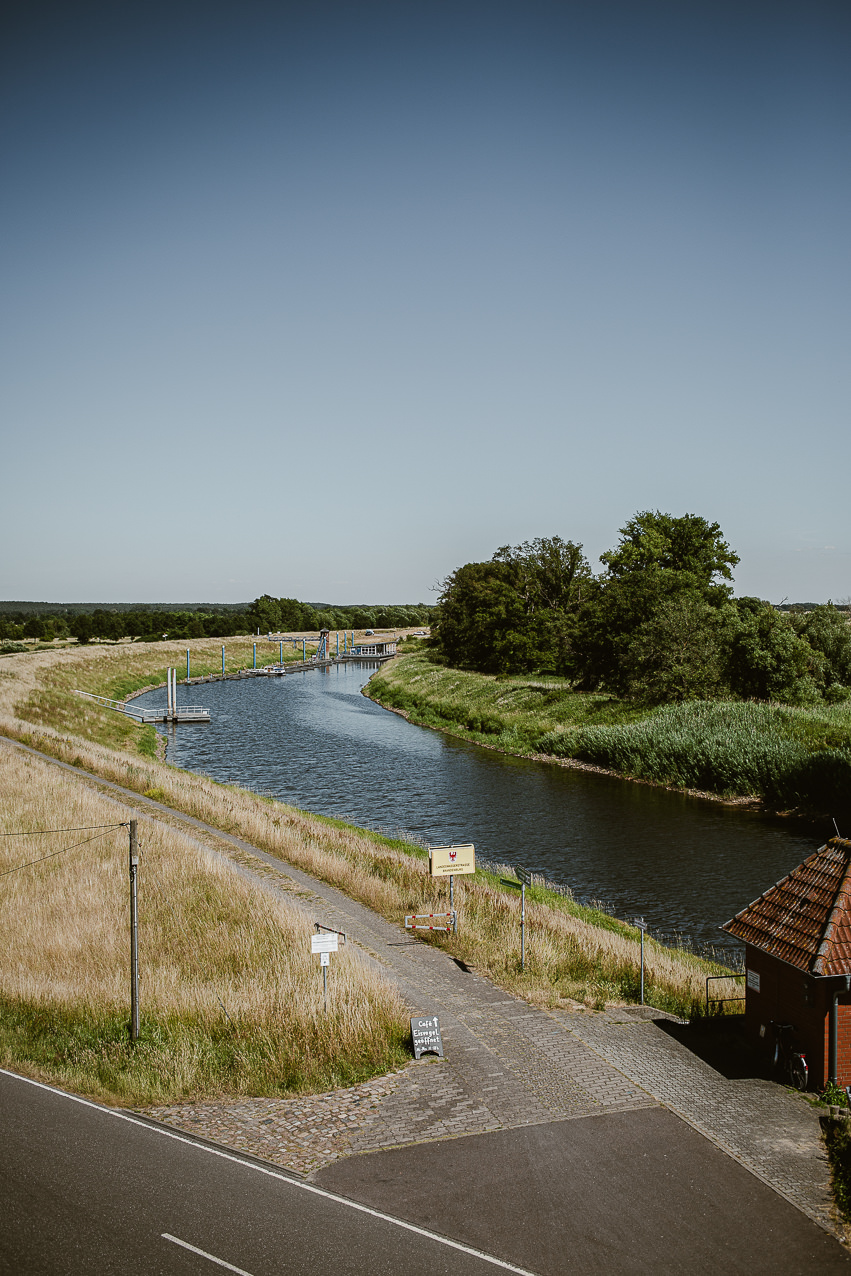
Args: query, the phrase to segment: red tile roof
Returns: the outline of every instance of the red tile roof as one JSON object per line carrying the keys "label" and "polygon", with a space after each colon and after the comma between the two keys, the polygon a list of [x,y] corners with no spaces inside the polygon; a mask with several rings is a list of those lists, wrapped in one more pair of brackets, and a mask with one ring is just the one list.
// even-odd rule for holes
{"label": "red tile roof", "polygon": [[812,975],[823,976],[851,974],[851,840],[835,837],[721,928],[728,933]]}

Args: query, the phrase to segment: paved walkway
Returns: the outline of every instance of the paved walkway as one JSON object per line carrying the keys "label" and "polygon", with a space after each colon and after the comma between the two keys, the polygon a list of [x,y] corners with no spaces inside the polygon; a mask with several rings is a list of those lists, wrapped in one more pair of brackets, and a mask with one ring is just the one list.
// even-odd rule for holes
{"label": "paved walkway", "polygon": [[281,890],[307,910],[311,919],[343,931],[396,980],[414,1013],[439,1015],[447,1058],[424,1059],[386,1077],[341,1092],[283,1100],[261,1099],[147,1109],[148,1115],[307,1175],[351,1154],[445,1139],[665,1106],[818,1223],[833,1231],[827,1169],[816,1113],[803,1097],[760,1079],[728,1080],[689,1049],[660,1017],[637,1008],[607,1011],[544,1011],[519,1000],[334,889],[235,838],[122,788],[68,767],[101,790],[131,800],[141,815],[175,825],[228,855],[268,889]]}
{"label": "paved walkway", "polygon": [[235,839],[230,839],[243,871],[255,872],[268,887],[298,892],[312,919],[346,932],[398,982],[414,1013],[439,1015],[447,1058],[423,1060],[390,1077],[329,1095],[293,1100],[190,1105],[148,1111],[152,1115],[309,1175],[345,1155],[433,1140],[665,1105],[822,1226],[834,1231],[827,1167],[816,1112],[802,1096],[761,1078],[728,1080],[670,1033],[670,1018],[647,1008],[612,1009],[607,1012],[544,1010],[525,1003],[328,886]]}

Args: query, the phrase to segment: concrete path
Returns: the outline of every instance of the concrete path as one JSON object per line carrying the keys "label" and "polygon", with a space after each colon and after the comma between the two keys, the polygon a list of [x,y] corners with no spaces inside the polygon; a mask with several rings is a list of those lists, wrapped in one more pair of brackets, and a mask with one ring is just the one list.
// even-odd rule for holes
{"label": "concrete path", "polygon": [[[653,1121],[672,1119],[653,1110],[663,1104],[714,1145],[713,1153],[735,1178],[740,1165],[826,1230],[833,1228],[826,1161],[821,1148],[817,1115],[803,1097],[759,1079],[728,1080],[677,1039],[665,1017],[648,1018],[637,1010],[598,1012],[548,1012],[526,1004],[328,886],[233,837],[118,786],[75,771],[84,780],[134,806],[145,816],[170,823],[228,854],[268,889],[283,891],[307,910],[311,919],[344,931],[397,980],[414,1013],[439,1015],[447,1058],[420,1061],[389,1077],[326,1096],[177,1106],[148,1110],[157,1119],[311,1176],[344,1157],[465,1136],[487,1136],[539,1126],[563,1131],[563,1141],[600,1140],[600,1154],[617,1123],[636,1122],[632,1129],[654,1131]],[[647,1188],[639,1178],[636,1189],[647,1207]],[[685,1141],[695,1136],[678,1124]]]}

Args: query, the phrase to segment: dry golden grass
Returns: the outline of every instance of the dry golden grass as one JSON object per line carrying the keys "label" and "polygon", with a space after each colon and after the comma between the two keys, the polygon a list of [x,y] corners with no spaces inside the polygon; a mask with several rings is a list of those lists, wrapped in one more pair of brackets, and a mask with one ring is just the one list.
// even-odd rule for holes
{"label": "dry golden grass", "polygon": [[[64,675],[77,675],[72,653],[47,654],[47,660],[22,677],[18,691],[0,689],[0,729],[56,756],[144,794],[243,839],[337,887],[391,920],[401,921],[407,911],[432,911],[446,904],[446,887],[428,878],[426,857],[417,850],[335,822],[306,814],[234,786],[225,786],[175,768],[43,726],[29,728],[18,715],[28,711],[45,686],[55,685],[49,660],[65,659]],[[516,892],[500,886],[498,877],[481,874],[456,882],[460,934],[437,942],[505,987],[547,1004],[569,997],[593,1005],[637,999],[639,976],[638,932],[623,923],[536,888],[527,894],[528,948],[526,973],[519,972],[519,903]],[[724,968],[649,940],[645,946],[647,997],[655,1005],[681,1013],[696,1013],[704,1001],[706,974],[723,973]],[[75,654],[100,686],[119,678],[143,678],[145,655],[135,646]],[[110,713],[68,696],[90,722]],[[45,657],[19,657],[15,660],[45,661]]]}
{"label": "dry golden grass", "polygon": [[[302,910],[245,879],[237,868],[174,829],[140,821],[139,901],[142,1039],[135,1052],[126,1045],[129,993],[128,829],[124,828],[34,836],[5,836],[33,830],[116,824],[132,814],[49,763],[3,747],[0,751],[0,911],[0,997],[3,1007],[1,1039],[4,1063],[118,1101],[153,1102],[203,1094],[260,1094],[349,1083],[402,1062],[405,1008],[397,991],[350,945],[336,954],[329,982],[328,1014],[323,1011],[318,959],[310,955],[311,922]],[[6,870],[90,838],[96,839],[13,873]]]}

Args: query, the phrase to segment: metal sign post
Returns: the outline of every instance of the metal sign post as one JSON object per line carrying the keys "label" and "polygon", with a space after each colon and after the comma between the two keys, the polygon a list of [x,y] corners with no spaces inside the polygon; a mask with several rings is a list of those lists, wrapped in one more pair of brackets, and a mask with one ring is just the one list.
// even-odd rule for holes
{"label": "metal sign post", "polygon": [[311,954],[319,953],[323,979],[323,991],[324,1009],[327,1014],[327,971],[330,964],[330,954],[339,950],[339,934],[335,931],[325,931],[311,936]]}
{"label": "metal sign post", "polygon": [[640,931],[640,1004],[644,1006],[644,975],[645,971],[644,960],[644,938],[647,925],[642,916],[634,920],[634,924]]}
{"label": "metal sign post", "polygon": [[521,866],[516,868],[517,875],[521,882],[521,972],[525,972],[525,890],[527,885],[531,885],[532,875],[531,871]]}
{"label": "metal sign post", "polygon": [[129,865],[131,921],[131,995],[130,1040],[135,1043],[139,1035],[139,996],[137,886],[138,852],[137,821],[134,817],[129,823]]}
{"label": "metal sign post", "polygon": [[471,844],[434,847],[429,848],[429,870],[431,878],[449,876],[449,910],[454,916],[454,874],[466,875],[475,873],[475,847]]}

